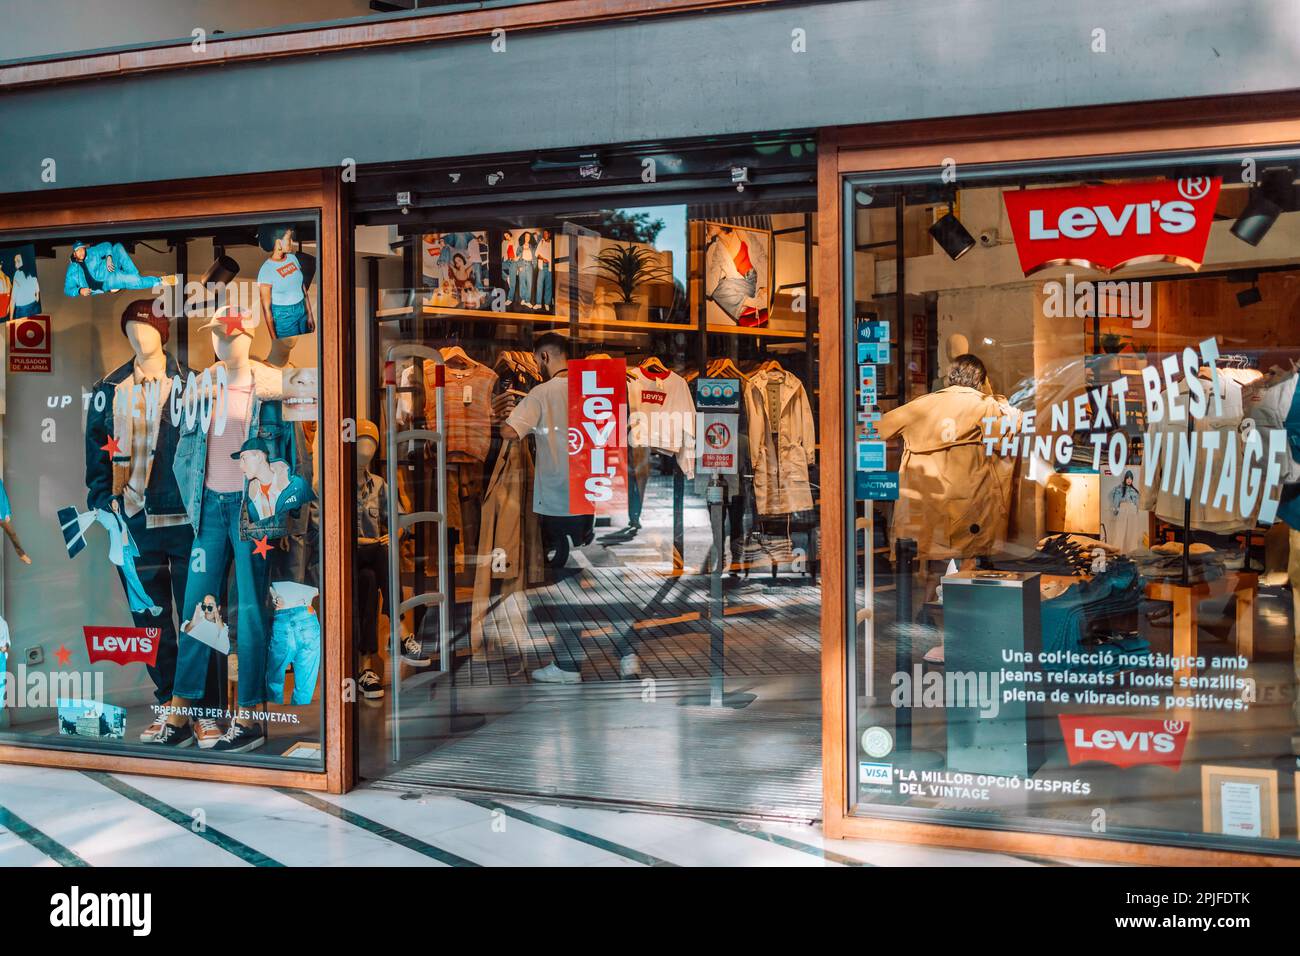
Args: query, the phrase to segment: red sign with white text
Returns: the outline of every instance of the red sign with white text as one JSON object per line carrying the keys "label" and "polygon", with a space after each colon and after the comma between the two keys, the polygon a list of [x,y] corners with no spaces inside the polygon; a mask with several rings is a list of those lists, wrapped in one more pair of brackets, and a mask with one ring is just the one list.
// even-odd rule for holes
{"label": "red sign with white text", "polygon": [[1180,767],[1190,727],[1186,722],[1151,719],[1059,715],[1070,765],[1093,761],[1105,762],[1121,767],[1149,764],[1165,766],[1176,770]]}
{"label": "red sign with white text", "polygon": [[1075,265],[1109,272],[1129,263],[1164,261],[1199,269],[1204,257],[1222,179],[1202,177],[1189,179],[1007,191],[1003,195],[1020,264],[1026,276],[1054,265]]}
{"label": "red sign with white text", "polygon": [[626,456],[627,415],[626,362],[621,359],[587,359],[568,362],[568,395],[569,509],[571,514],[611,514],[627,510],[627,479]]}
{"label": "red sign with white text", "polygon": [[162,629],[154,627],[142,628],[141,627],[93,626],[83,626],[90,663],[108,661],[121,665],[141,663],[151,666],[155,665]]}

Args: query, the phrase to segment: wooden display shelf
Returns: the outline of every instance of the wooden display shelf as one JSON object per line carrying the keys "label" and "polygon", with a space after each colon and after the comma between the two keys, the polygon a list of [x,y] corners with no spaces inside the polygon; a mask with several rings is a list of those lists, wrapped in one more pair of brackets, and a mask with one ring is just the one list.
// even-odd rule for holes
{"label": "wooden display shelf", "polygon": [[[449,309],[425,304],[421,309],[422,315],[465,320],[548,324],[566,326],[570,325],[570,318],[558,315],[470,309]],[[668,331],[699,332],[699,325],[692,323],[663,323],[632,321],[579,320],[578,326],[582,329],[604,329],[614,331]],[[707,334],[748,335],[796,340],[805,339],[805,331],[783,330],[710,324],[706,326]],[[379,319],[397,319],[414,317],[415,311],[411,306],[377,310],[374,315]]]}

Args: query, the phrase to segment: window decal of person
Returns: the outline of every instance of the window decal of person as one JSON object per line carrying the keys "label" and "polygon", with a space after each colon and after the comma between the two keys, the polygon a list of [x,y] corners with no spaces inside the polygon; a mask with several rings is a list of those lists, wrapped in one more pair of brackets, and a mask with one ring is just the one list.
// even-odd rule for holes
{"label": "window decal of person", "polygon": [[257,279],[263,317],[276,338],[286,338],[314,332],[316,327],[310,300],[306,293],[304,272],[298,256],[292,251],[295,245],[294,227],[281,225],[263,228],[260,233],[260,244],[272,253],[259,270]]}
{"label": "window decal of person", "polygon": [[176,285],[176,275],[158,276],[142,276],[123,244],[104,242],[91,245],[79,240],[73,243],[65,278],[64,293],[71,298],[124,290],[151,290],[158,287]]}
{"label": "window decal of person", "polygon": [[23,252],[15,253],[14,262],[15,269],[12,284],[12,295],[10,305],[10,319],[24,318],[40,313],[40,290],[35,263],[26,263]]}
{"label": "window decal of person", "polygon": [[769,309],[769,293],[766,281],[766,257],[760,249],[753,248],[734,228],[725,225],[709,224],[706,256],[706,280],[713,285],[707,296],[735,323],[742,326],[759,326],[767,323]]}
{"label": "window decal of person", "polygon": [[270,442],[259,437],[246,439],[239,451],[231,454],[231,458],[238,461],[246,480],[246,496],[249,519],[255,524],[293,512],[314,499],[315,495],[309,483],[300,475],[294,474],[285,460],[275,455]]}
{"label": "window decal of person", "polygon": [[1139,493],[1134,480],[1133,471],[1130,469],[1125,471],[1121,482],[1112,489],[1110,496],[1110,514],[1112,520],[1108,522],[1107,541],[1125,552],[1141,547],[1144,522],[1139,512]]}

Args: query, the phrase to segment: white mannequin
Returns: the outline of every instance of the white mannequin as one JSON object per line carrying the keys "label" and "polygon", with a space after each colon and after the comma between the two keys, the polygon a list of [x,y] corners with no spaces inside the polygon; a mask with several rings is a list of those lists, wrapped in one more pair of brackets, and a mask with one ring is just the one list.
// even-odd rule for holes
{"label": "white mannequin", "polygon": [[249,387],[253,381],[252,361],[250,357],[252,338],[240,332],[228,337],[216,330],[212,334],[213,348],[217,358],[225,365],[229,386],[244,388]]}
{"label": "white mannequin", "polygon": [[274,368],[283,369],[289,366],[290,355],[297,341],[297,336],[282,338],[272,338],[270,349],[263,363]]}
{"label": "white mannequin", "polygon": [[[369,467],[378,449],[378,444],[366,435],[356,441],[356,458],[358,482],[364,482],[369,471]],[[383,663],[378,654],[363,654],[361,658],[361,668],[373,670],[377,673],[382,673]],[[389,533],[378,538],[358,537],[357,542],[360,545],[378,544],[387,546],[390,539]],[[404,619],[400,624],[404,638],[409,633]],[[390,609],[385,609],[386,613],[392,613]]]}
{"label": "white mannequin", "polygon": [[126,336],[135,356],[135,366],[146,378],[161,379],[166,376],[166,356],[163,349],[161,336],[158,330],[147,322],[129,321],[126,325]]}

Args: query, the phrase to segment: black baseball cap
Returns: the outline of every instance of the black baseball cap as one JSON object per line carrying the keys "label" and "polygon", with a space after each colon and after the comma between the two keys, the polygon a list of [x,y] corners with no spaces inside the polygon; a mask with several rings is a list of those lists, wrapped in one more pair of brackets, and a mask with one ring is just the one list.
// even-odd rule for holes
{"label": "black baseball cap", "polygon": [[253,451],[262,451],[266,456],[268,460],[272,460],[272,445],[266,440],[259,437],[249,437],[242,445],[238,452],[232,453],[230,457],[237,461],[244,452]]}

